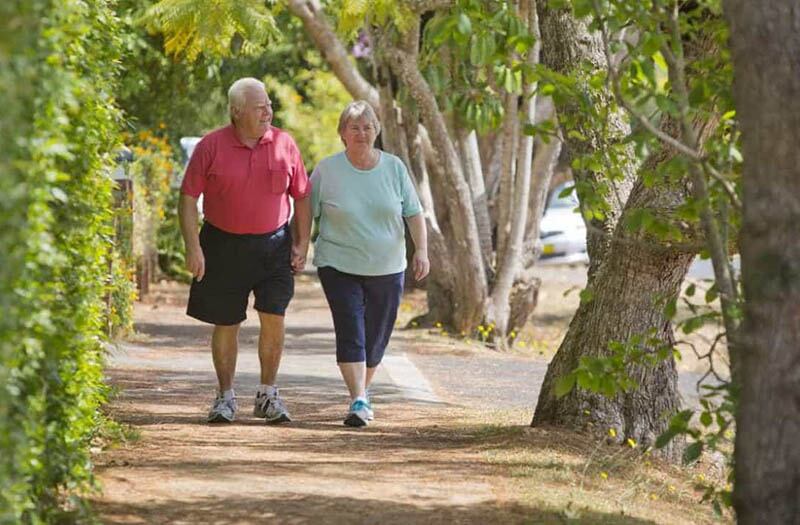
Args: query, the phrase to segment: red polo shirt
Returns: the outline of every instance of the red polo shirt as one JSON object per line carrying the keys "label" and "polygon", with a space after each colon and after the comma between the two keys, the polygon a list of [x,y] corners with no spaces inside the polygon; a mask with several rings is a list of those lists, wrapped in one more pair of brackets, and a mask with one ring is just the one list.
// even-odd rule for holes
{"label": "red polo shirt", "polygon": [[279,128],[271,127],[252,149],[243,144],[236,135],[233,124],[211,132],[203,137],[196,146],[186,170],[180,192],[195,198],[203,194],[203,211],[206,221],[227,232],[241,234],[257,234],[275,231],[288,221],[290,214],[289,196],[295,199],[303,199],[310,194],[310,183],[298,148],[291,136]]}

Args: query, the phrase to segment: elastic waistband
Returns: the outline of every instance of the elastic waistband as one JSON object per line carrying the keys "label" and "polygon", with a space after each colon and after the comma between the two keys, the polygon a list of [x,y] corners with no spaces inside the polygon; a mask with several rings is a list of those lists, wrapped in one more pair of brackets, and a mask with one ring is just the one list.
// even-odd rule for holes
{"label": "elastic waistband", "polygon": [[241,234],[228,232],[217,227],[207,221],[204,221],[203,228],[213,233],[234,238],[243,239],[252,239],[257,240],[262,239],[267,240],[282,234],[288,231],[289,227],[288,223],[273,231],[260,234]]}

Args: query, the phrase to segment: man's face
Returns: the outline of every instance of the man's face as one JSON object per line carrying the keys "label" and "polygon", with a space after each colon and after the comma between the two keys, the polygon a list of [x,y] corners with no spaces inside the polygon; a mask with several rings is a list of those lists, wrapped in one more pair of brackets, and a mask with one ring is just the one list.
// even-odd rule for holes
{"label": "man's face", "polygon": [[245,104],[238,113],[236,121],[236,125],[245,136],[249,138],[259,138],[264,135],[271,123],[273,115],[272,110],[271,101],[265,91],[258,89],[249,89],[245,91]]}

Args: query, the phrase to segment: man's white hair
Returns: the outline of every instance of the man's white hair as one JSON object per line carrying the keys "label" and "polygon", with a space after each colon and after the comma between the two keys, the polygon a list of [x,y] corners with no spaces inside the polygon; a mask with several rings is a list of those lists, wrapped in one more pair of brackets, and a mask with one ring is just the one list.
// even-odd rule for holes
{"label": "man's white hair", "polygon": [[249,77],[237,79],[231,86],[228,91],[228,108],[231,121],[234,119],[234,112],[242,109],[246,102],[246,92],[249,90],[260,90],[266,92],[266,88],[263,82],[255,78]]}

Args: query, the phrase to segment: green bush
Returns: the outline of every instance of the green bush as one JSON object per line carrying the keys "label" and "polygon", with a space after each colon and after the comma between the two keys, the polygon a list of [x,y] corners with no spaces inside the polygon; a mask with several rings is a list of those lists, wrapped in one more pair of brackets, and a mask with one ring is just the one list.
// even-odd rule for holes
{"label": "green bush", "polygon": [[88,445],[97,429],[99,406],[106,392],[102,381],[103,339],[108,324],[106,299],[118,289],[109,272],[114,236],[110,174],[120,119],[113,100],[119,44],[118,24],[105,0],[86,2],[63,0],[6,0],[0,4],[0,141],[0,309],[0,523],[46,523],[79,518],[85,511],[81,498],[94,485]]}

